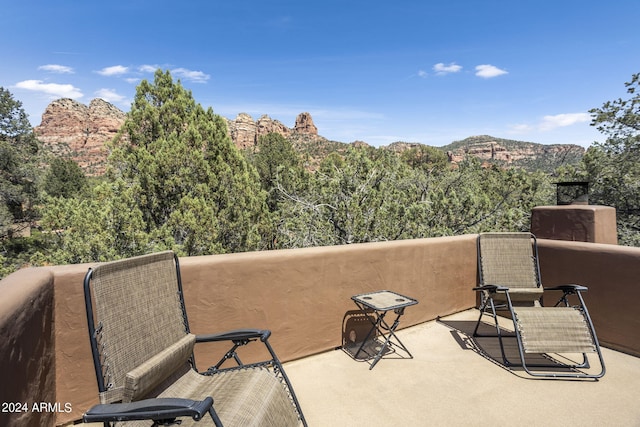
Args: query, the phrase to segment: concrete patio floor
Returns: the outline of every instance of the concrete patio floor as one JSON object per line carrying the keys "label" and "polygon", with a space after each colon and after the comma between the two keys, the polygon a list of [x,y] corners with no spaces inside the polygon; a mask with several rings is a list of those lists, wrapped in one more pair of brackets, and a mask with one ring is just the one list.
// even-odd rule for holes
{"label": "concrete patio floor", "polygon": [[[401,358],[402,352],[388,354],[370,371],[368,362],[354,360],[341,349],[286,363],[285,368],[299,399],[309,426],[480,426],[640,426],[640,358],[602,348],[607,371],[601,380],[560,380],[532,379],[520,368],[506,369],[501,363],[499,347],[495,338],[470,338],[479,311],[469,310],[438,320],[401,330],[397,334],[413,355],[413,359]],[[590,371],[599,372],[598,358],[594,353],[589,359],[592,366]],[[508,354],[514,354],[515,347],[509,345]],[[507,318],[504,327],[509,329],[510,322]],[[514,344],[516,339],[507,339]]]}

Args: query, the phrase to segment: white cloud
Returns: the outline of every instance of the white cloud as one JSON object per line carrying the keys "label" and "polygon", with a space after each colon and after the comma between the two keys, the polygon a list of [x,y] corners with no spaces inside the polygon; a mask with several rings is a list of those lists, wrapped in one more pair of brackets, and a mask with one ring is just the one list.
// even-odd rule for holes
{"label": "white cloud", "polygon": [[508,72],[489,64],[482,64],[484,65],[479,65],[475,67],[476,71],[476,76],[484,78],[491,78],[506,74],[508,74]]}
{"label": "white cloud", "polygon": [[196,83],[205,83],[210,77],[209,75],[204,73],[201,71],[194,71],[183,68],[177,68],[171,71],[173,75],[180,78],[180,77],[186,80]]}
{"label": "white cloud", "polygon": [[462,70],[462,66],[452,63],[446,65],[443,63],[438,63],[433,66],[433,70],[435,71],[437,75],[443,75],[451,73],[456,73]]}
{"label": "white cloud", "polygon": [[[190,70],[182,67],[181,67],[170,70],[170,71],[173,76],[188,81],[196,83],[206,83],[210,79],[210,75],[207,74],[201,71],[196,71]],[[156,70],[163,67],[157,65],[145,64],[138,67],[138,71],[142,73],[155,73]]]}
{"label": "white cloud", "polygon": [[117,93],[115,90],[103,88],[95,92],[96,96],[108,102],[115,103],[120,103],[126,100],[126,97]]}
{"label": "white cloud", "polygon": [[120,65],[114,65],[116,66],[106,67],[99,71],[96,72],[99,74],[105,76],[116,76],[124,74],[128,72],[129,71],[128,67],[127,67]]}
{"label": "white cloud", "polygon": [[426,78],[428,75],[428,73],[427,72],[423,70],[419,70],[417,74],[418,76],[422,78]]}
{"label": "white cloud", "polygon": [[79,98],[83,97],[83,93],[77,88],[70,84],[45,83],[40,80],[25,80],[16,84],[15,87],[18,88],[36,92],[40,92],[57,97],[70,98]]}
{"label": "white cloud", "polygon": [[543,131],[547,131],[555,129],[560,127],[564,127],[573,125],[577,123],[581,123],[589,121],[591,117],[589,113],[565,113],[567,114],[548,115],[543,117],[543,119],[539,127]]}
{"label": "white cloud", "polygon": [[138,70],[141,72],[154,73],[159,67],[160,66],[154,65],[145,64],[138,67]]}
{"label": "white cloud", "polygon": [[73,68],[67,66],[55,64],[46,64],[48,65],[43,65],[38,67],[39,70],[42,70],[54,73],[65,74],[73,74],[74,72]]}

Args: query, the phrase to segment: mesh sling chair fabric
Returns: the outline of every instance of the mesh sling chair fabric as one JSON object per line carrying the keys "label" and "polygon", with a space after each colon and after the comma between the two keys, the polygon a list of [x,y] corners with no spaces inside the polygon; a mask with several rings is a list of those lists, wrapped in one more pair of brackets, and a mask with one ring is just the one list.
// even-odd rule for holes
{"label": "mesh sling chair fabric", "polygon": [[[478,262],[480,285],[473,289],[481,293],[480,313],[473,335],[498,337],[503,360],[506,365],[520,365],[531,376],[542,377],[601,378],[605,373],[605,367],[595,331],[581,293],[587,290],[585,286],[573,285],[565,285],[547,288],[542,288],[537,252],[536,236],[530,233],[481,233],[478,238]],[[510,362],[506,355],[503,340],[504,336],[498,324],[497,310],[505,310],[509,312],[513,321],[515,334],[520,360],[519,364]],[[529,353],[546,354],[560,354],[573,353],[582,354],[583,359],[582,363],[562,364],[568,370],[559,371],[550,365],[527,363],[525,355]],[[478,330],[484,314],[493,316],[497,334],[479,334]],[[601,368],[599,373],[589,373],[576,368],[589,368],[587,353],[597,353]],[[553,291],[562,291],[561,295],[554,306],[544,306],[542,296]],[[572,294],[577,301],[575,305],[569,305]],[[531,370],[535,367],[549,369]]]}
{"label": "mesh sling chair fabric", "polygon": [[[178,259],[172,252],[168,251],[98,265],[87,272],[84,283],[88,325],[101,403],[85,413],[84,422],[121,422],[125,426],[150,426],[179,420],[183,425],[266,426],[307,426],[289,380],[268,341],[270,331],[246,329],[202,336],[190,334],[183,297]],[[230,348],[215,366],[203,373],[196,372],[192,349],[197,342],[229,342]],[[255,341],[264,343],[271,359],[258,363],[242,364],[237,352],[238,348]],[[221,367],[228,360],[237,362],[231,367]]]}

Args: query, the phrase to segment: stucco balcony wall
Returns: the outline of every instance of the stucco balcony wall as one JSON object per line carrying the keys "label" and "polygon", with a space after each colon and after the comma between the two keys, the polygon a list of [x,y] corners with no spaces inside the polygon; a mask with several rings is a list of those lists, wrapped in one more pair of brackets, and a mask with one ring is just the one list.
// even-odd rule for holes
{"label": "stucco balcony wall", "polygon": [[[407,327],[474,307],[477,299],[471,289],[477,282],[476,235],[304,249],[180,258],[185,297],[191,328],[196,334],[248,327],[271,329],[273,346],[285,362],[331,350],[341,344],[341,327],[345,313],[356,308],[350,298],[354,294],[383,289],[389,289],[416,298],[420,304],[408,308],[400,326]],[[59,402],[61,410],[56,413],[0,414],[0,426],[64,424],[78,419],[85,410],[97,401],[97,389],[88,340],[82,281],[89,265],[72,265],[21,270],[0,281],[0,333],[13,338],[0,340],[0,372],[7,387],[2,387],[2,401]],[[640,352],[636,303],[640,292],[632,274],[640,261],[640,249],[598,244],[539,240],[543,279],[546,285],[577,282],[590,286],[586,297],[601,343],[637,356]],[[195,353],[197,361],[211,360],[209,349]]]}
{"label": "stucco balcony wall", "polygon": [[[437,315],[457,312],[473,306],[476,298],[470,289],[476,282],[475,236],[454,237],[278,251],[259,252],[182,258],[180,262],[184,291],[191,331],[197,334],[247,327],[270,329],[273,334],[270,341],[284,362],[329,350],[341,345],[341,326],[345,312],[357,308],[350,299],[351,295],[382,289],[391,289],[418,299],[421,304],[407,311],[402,323],[404,327],[434,319]],[[96,403],[97,389],[90,352],[81,281],[89,265],[54,267],[56,304],[55,315],[56,327],[56,396],[58,401],[72,402],[73,412],[58,414],[58,422],[65,422],[79,417],[87,408]],[[196,346],[196,361],[211,361],[214,357],[211,346]]]}
{"label": "stucco balcony wall", "polygon": [[640,301],[640,284],[638,280],[638,266],[640,266],[640,248],[604,244],[538,239],[542,283],[546,286],[575,283],[589,287],[589,291],[583,294],[601,344],[616,350],[640,357],[640,317],[638,313],[638,305]]}
{"label": "stucco balcony wall", "polygon": [[0,281],[0,402],[3,406],[0,410],[0,426],[26,426],[53,425],[56,417],[54,412],[33,412],[33,404],[56,401],[54,319],[54,291],[53,282],[54,276],[49,269],[22,269]]}

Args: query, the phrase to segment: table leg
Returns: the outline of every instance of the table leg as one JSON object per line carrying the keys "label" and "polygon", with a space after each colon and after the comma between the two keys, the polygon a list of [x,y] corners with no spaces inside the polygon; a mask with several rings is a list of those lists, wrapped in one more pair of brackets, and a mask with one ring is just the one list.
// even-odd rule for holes
{"label": "table leg", "polygon": [[[395,332],[399,324],[400,317],[404,314],[404,307],[394,310],[396,317],[394,320],[392,325],[390,326],[384,321],[385,311],[380,315],[378,325],[375,326],[385,339],[380,351],[376,355],[370,369],[371,370],[383,356],[386,349],[389,345],[396,345],[404,351],[410,358],[414,358],[407,348],[397,336]],[[392,338],[395,338],[396,343],[391,341]]]}

